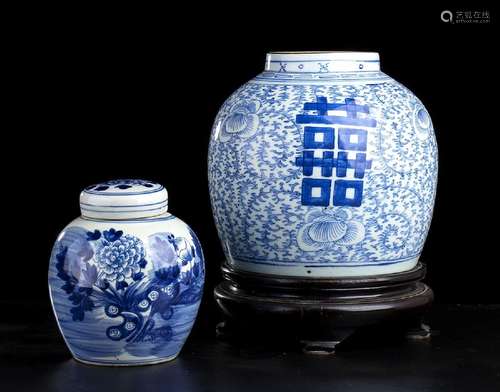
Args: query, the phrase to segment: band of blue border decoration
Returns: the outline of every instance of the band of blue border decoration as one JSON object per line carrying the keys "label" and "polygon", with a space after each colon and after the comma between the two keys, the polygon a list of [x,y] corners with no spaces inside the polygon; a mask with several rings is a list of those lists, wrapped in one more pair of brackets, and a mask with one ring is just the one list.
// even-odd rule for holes
{"label": "band of blue border decoration", "polygon": [[378,80],[380,79],[389,80],[393,80],[391,77],[379,70],[372,70],[364,71],[364,76],[358,72],[348,71],[320,72],[316,71],[286,72],[278,72],[273,70],[267,69],[254,78],[259,79],[271,80],[274,78],[281,77],[289,79],[298,78],[304,75],[310,76],[311,75],[317,75],[317,78],[340,80],[345,79],[345,80],[354,81],[370,79]]}
{"label": "band of blue border decoration", "polygon": [[[266,83],[271,84],[280,83],[284,81],[287,81],[300,84],[317,82],[348,83],[357,82],[367,84],[379,84],[393,81],[389,76],[381,76],[369,75],[365,78],[358,78],[357,80],[347,77],[347,75],[339,76],[337,72],[325,73],[321,74],[317,72],[308,72],[294,73],[290,72],[286,73],[281,73],[274,71],[265,71],[273,76],[268,75],[256,77],[247,83],[260,84]],[[311,77],[311,75],[315,75],[317,77]]]}
{"label": "band of blue border decoration", "polygon": [[[318,66],[317,73],[335,73],[340,71],[346,64],[350,67],[354,67],[356,72],[368,72],[380,70],[380,60],[340,59],[288,59],[282,58],[273,60],[269,58],[266,62],[266,70],[281,73],[296,72],[300,73],[305,67],[310,68],[312,63],[314,67]],[[293,70],[290,68],[298,68],[298,70]]]}
{"label": "band of blue border decoration", "polygon": [[[290,85],[304,85],[318,83],[322,82],[325,83],[330,83],[334,84],[338,82],[345,83],[349,83],[352,81],[348,79],[328,78],[317,79],[307,78],[281,78],[278,77],[274,78],[257,78],[247,83],[254,84],[270,84],[274,85],[282,83],[285,81]],[[369,79],[361,81],[365,84],[380,84],[385,83],[391,81],[388,79],[381,80],[379,79]],[[283,73],[282,75],[291,75],[291,73],[287,74]],[[301,75],[297,73],[293,75]]]}
{"label": "band of blue border decoration", "polygon": [[239,261],[256,264],[276,266],[277,267],[287,267],[294,266],[298,267],[317,268],[342,267],[356,267],[373,266],[394,264],[412,260],[419,257],[421,254],[416,254],[408,257],[390,260],[375,261],[371,262],[360,261],[356,262],[350,261],[322,262],[318,262],[318,264],[307,264],[296,262],[291,262],[272,260],[262,258],[242,257],[233,257],[232,259],[237,262]]}
{"label": "band of blue border decoration", "polygon": [[100,207],[103,208],[126,208],[143,207],[157,205],[164,204],[168,204],[168,198],[158,202],[146,204],[130,205],[102,205],[86,203],[80,202],[80,206]]}
{"label": "band of blue border decoration", "polygon": [[155,208],[147,209],[127,210],[111,210],[113,211],[105,210],[99,210],[86,208],[81,206],[81,210],[84,211],[94,212],[101,213],[112,213],[110,214],[117,213],[129,213],[142,212],[146,212],[165,209],[168,205],[169,204],[165,204],[163,205]]}
{"label": "band of blue border decoration", "polygon": [[161,191],[165,189],[162,185],[160,188],[152,190],[137,192],[118,192],[114,193],[114,192],[110,193],[102,192],[95,192],[87,190],[84,190],[83,193],[92,194],[90,195],[109,196],[126,196],[139,195],[156,193]]}
{"label": "band of blue border decoration", "polygon": [[283,59],[281,60],[268,60],[269,63],[293,63],[297,62],[301,63],[308,62],[322,62],[326,63],[326,62],[330,63],[339,62],[343,62],[370,63],[380,63],[380,60],[360,60],[338,59],[323,59],[301,60],[287,60]]}
{"label": "band of blue border decoration", "polygon": [[106,224],[115,222],[123,224],[136,223],[145,223],[171,220],[176,218],[173,214],[168,214],[167,216],[163,217],[140,218],[131,218],[115,220],[111,219],[93,218],[85,216],[79,216],[83,220],[101,223]]}

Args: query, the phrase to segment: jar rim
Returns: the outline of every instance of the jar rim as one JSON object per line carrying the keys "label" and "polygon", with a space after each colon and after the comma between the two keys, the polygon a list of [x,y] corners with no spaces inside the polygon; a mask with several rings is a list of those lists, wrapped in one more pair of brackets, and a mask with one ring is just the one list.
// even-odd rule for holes
{"label": "jar rim", "polygon": [[361,55],[370,55],[378,57],[379,56],[378,52],[368,51],[323,51],[319,50],[321,51],[271,51],[267,53],[270,54],[290,54],[305,55],[312,54],[310,55],[319,54],[336,54],[341,55],[339,54]]}
{"label": "jar rim", "polygon": [[265,70],[270,71],[290,73],[323,73],[380,71],[380,58],[378,52],[348,51],[272,51],[267,53]]}

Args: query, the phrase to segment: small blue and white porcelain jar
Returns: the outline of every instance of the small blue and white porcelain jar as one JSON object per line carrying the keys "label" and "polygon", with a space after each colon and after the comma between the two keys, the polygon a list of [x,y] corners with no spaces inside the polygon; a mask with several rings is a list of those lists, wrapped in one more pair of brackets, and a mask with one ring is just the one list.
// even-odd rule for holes
{"label": "small blue and white porcelain jar", "polygon": [[158,363],[174,359],[179,353],[193,326],[201,300],[204,281],[204,262],[201,246],[194,233],[184,222],[167,212],[168,200],[167,190],[160,184],[142,180],[114,180],[87,187],[80,195],[81,216],[70,223],[60,234],[53,248],[49,269],[49,287],[53,308],[63,337],[75,359],[87,363],[99,365],[138,365]]}
{"label": "small blue and white porcelain jar", "polygon": [[380,70],[379,54],[364,52],[276,52],[267,55],[265,71],[238,89],[222,106],[214,123],[209,150],[209,182],[212,207],[220,238],[229,264],[235,269],[266,274],[301,277],[344,277],[376,275],[403,272],[412,269],[418,262],[431,221],[437,180],[437,149],[431,118],[423,105],[413,93]]}

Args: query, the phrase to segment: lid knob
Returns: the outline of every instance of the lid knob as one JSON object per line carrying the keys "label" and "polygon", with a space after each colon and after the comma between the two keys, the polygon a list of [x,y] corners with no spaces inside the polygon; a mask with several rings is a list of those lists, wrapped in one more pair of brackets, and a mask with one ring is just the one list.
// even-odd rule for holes
{"label": "lid knob", "polygon": [[80,194],[80,207],[82,216],[90,218],[122,220],[152,217],[166,213],[168,209],[168,194],[166,188],[160,184],[150,181],[138,179],[119,179],[104,182],[86,187]]}

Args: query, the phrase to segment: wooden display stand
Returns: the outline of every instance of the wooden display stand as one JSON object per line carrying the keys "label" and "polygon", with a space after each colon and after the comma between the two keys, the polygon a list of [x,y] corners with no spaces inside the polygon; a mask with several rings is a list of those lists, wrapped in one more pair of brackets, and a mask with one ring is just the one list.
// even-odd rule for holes
{"label": "wooden display stand", "polygon": [[408,338],[425,339],[430,337],[429,328],[422,323],[422,316],[433,300],[433,291],[421,281],[425,275],[425,266],[420,263],[410,271],[367,277],[331,278],[303,278],[261,274],[235,270],[225,262],[222,267],[223,280],[214,291],[216,301],[226,317],[226,321],[220,324],[217,329],[219,337],[229,339],[265,339],[271,341],[286,341],[299,343],[305,353],[327,354],[334,353],[336,345],[361,328],[386,325],[392,329],[402,331]]}

